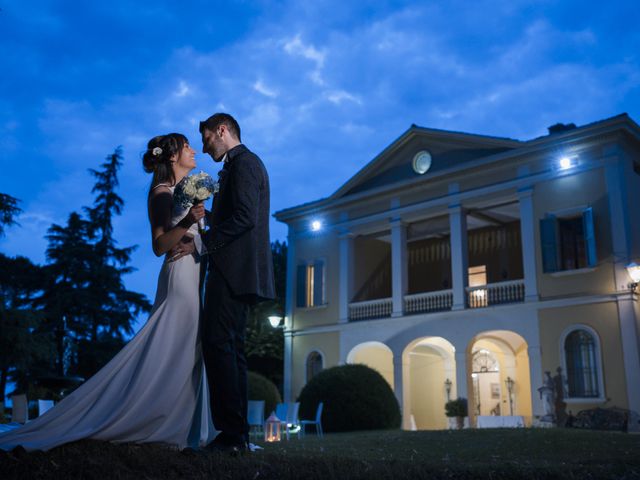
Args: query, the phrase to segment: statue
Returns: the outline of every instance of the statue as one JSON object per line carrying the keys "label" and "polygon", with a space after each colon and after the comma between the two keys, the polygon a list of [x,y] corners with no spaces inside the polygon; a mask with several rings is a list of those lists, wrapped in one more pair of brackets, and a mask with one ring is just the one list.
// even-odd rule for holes
{"label": "statue", "polygon": [[554,424],[554,382],[549,371],[545,371],[545,379],[542,387],[538,388],[542,401],[543,411],[544,415],[540,419],[541,422]]}

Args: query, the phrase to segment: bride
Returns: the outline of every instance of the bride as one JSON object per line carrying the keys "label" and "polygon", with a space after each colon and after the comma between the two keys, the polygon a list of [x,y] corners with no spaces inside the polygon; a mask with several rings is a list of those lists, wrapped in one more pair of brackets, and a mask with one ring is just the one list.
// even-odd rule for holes
{"label": "bride", "polygon": [[81,439],[95,439],[116,442],[161,442],[182,448],[206,445],[215,437],[209,406],[208,392],[199,339],[199,316],[200,312],[199,283],[200,269],[196,252],[201,246],[196,222],[205,214],[202,203],[187,210],[173,204],[173,187],[195,167],[195,153],[184,134],[172,133],[151,138],[143,158],[144,170],[153,175],[148,204],[154,254],[166,256],[159,275],[155,301],[147,323],[109,363],[52,409],[36,419],[16,429],[0,435],[0,448],[6,450],[21,446],[28,450],[47,450],[63,444]]}

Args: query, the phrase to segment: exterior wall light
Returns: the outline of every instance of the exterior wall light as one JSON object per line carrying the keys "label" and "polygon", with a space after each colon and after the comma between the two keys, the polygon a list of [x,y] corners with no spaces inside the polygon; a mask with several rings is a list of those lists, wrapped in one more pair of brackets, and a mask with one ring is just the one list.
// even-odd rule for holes
{"label": "exterior wall light", "polygon": [[312,220],[311,227],[312,231],[316,232],[322,229],[322,223],[318,220],[314,220],[313,222]]}
{"label": "exterior wall light", "polygon": [[282,320],[282,316],[272,315],[268,317],[268,319],[270,323],[273,328],[277,328],[280,324]]}
{"label": "exterior wall light", "polygon": [[574,159],[576,157],[572,157],[564,156],[559,161],[560,168],[561,170],[565,170],[575,166]]}
{"label": "exterior wall light", "polygon": [[640,282],[640,265],[633,262],[626,266],[627,271],[632,280],[632,282],[628,285],[631,290],[635,292]]}

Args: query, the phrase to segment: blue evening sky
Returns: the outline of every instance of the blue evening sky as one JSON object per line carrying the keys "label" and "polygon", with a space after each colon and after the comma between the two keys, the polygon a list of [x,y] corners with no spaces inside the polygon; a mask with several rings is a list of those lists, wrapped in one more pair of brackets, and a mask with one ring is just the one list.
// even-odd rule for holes
{"label": "blue evening sky", "polygon": [[[228,111],[240,121],[244,143],[261,156],[271,175],[273,212],[329,195],[413,123],[423,126],[526,139],[545,134],[547,126],[557,122],[587,123],[624,112],[640,122],[640,1],[616,0],[610,2],[550,0],[404,1],[351,2],[342,0],[280,1],[176,1],[0,1],[0,191],[22,199],[21,227],[12,228],[0,243],[0,251],[44,262],[46,229],[53,223],[64,224],[69,213],[93,202],[88,168],[95,167],[120,144],[125,156],[120,192],[126,202],[124,214],[117,219],[115,234],[121,245],[140,245],[132,260],[138,271],[127,278],[127,286],[153,298],[160,261],[151,253],[145,201],[150,179],[141,168],[141,155],[150,136],[176,131],[185,133],[200,153],[198,122],[216,111]],[[214,175],[219,167],[201,153],[197,154],[198,167]],[[285,239],[285,227],[272,221],[272,239]]]}

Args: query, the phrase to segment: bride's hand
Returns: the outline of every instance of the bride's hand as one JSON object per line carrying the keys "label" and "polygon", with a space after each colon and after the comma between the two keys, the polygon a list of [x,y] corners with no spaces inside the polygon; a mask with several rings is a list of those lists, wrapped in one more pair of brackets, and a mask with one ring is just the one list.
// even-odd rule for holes
{"label": "bride's hand", "polygon": [[184,220],[189,226],[197,222],[205,216],[205,208],[203,203],[199,203],[191,207]]}
{"label": "bride's hand", "polygon": [[185,235],[179,243],[170,250],[167,253],[168,262],[173,262],[185,256],[190,255],[195,251],[195,246],[193,238],[189,236]]}

